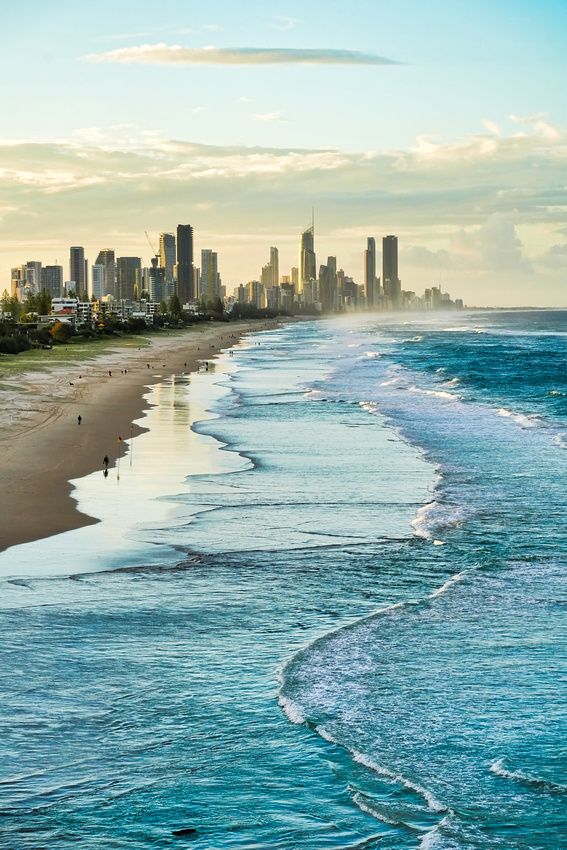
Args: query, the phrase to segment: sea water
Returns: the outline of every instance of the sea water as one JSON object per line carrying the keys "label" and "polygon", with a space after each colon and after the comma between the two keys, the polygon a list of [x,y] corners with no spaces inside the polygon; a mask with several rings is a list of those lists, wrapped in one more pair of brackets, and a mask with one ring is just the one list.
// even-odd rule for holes
{"label": "sea water", "polygon": [[0,846],[10,848],[70,847],[339,848],[567,848],[565,501],[567,429],[567,313],[518,311],[365,317],[298,323],[252,336],[208,373],[164,379],[150,395],[149,431],[133,441],[118,470],[75,482],[80,508],[102,518],[101,524],[7,551],[0,556],[2,660]]}

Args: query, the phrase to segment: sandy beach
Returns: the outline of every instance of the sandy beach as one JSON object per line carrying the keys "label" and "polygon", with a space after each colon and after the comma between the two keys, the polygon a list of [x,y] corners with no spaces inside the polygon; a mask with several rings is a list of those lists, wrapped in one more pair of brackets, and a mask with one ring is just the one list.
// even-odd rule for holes
{"label": "sandy beach", "polygon": [[18,357],[0,361],[0,420],[3,448],[0,458],[1,489],[0,494],[0,551],[98,521],[78,511],[69,481],[103,468],[103,459],[107,454],[112,468],[120,451],[127,451],[124,441],[143,430],[132,422],[141,417],[148,403],[143,397],[146,389],[168,375],[195,372],[222,350],[233,346],[246,332],[263,330],[276,326],[276,321],[198,325],[184,331],[163,332],[125,339],[96,348],[89,346],[88,356],[82,359],[80,348],[37,353],[31,359],[18,362]]}

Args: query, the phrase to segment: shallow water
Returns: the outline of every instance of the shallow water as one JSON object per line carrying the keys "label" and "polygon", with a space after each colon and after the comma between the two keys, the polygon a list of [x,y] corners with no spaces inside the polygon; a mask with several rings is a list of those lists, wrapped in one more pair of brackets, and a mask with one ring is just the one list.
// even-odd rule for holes
{"label": "shallow water", "polygon": [[212,373],[165,382],[153,391],[148,433],[136,438],[119,471],[77,482],[80,507],[104,518],[102,523],[0,555],[3,651],[1,724],[3,847],[47,846],[261,848],[554,848],[567,847],[564,683],[566,678],[564,547],[565,313],[489,313],[426,316],[398,323],[390,318],[303,323],[252,337]]}

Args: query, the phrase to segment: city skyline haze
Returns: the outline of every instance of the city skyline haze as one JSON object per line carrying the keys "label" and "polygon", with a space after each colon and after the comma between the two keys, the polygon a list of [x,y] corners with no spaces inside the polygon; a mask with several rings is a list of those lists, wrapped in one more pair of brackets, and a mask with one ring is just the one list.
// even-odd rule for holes
{"label": "city skyline haze", "polygon": [[560,2],[479,2],[474,5],[436,0],[426,6],[413,0],[392,4],[359,0],[346,9],[336,3],[252,2],[243,11],[222,0],[206,5],[165,0],[156,11],[125,0],[99,2],[96,11],[62,0],[47,5],[27,0],[4,11],[4,114],[10,117],[0,140],[0,272],[8,288],[11,267],[31,260],[67,265],[70,246],[83,246],[90,266],[103,248],[118,256],[150,258],[145,231],[156,241],[180,222],[192,222],[196,257],[204,247],[218,253],[219,271],[228,290],[259,276],[270,246],[278,247],[280,275],[297,265],[300,234],[308,228],[314,206],[316,258],[331,256],[360,284],[364,284],[364,251],[370,238],[398,235],[401,288],[419,291],[438,284],[469,304],[564,306],[567,263],[565,59],[563,41],[567,26],[567,8]]}

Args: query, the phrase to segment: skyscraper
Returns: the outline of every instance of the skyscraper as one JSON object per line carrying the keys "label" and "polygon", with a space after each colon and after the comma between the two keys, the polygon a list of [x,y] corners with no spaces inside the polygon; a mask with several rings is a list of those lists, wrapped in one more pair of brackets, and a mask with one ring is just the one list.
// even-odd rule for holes
{"label": "skyscraper", "polygon": [[69,280],[74,282],[76,295],[81,300],[86,300],[88,296],[87,293],[87,287],[85,271],[85,265],[84,248],[79,246],[70,247]]}
{"label": "skyscraper", "polygon": [[220,278],[218,272],[218,262],[217,253],[209,249],[203,249],[201,252],[201,266],[200,287],[199,296],[207,302],[212,301],[221,295],[220,290]]}
{"label": "skyscraper", "polygon": [[367,302],[368,309],[374,309],[377,305],[377,299],[378,291],[376,276],[376,249],[374,237],[368,237],[367,242],[367,248],[364,254],[364,269],[365,291]]}
{"label": "skyscraper", "polygon": [[390,300],[392,306],[395,310],[399,307],[399,303],[401,290],[401,283],[398,277],[398,240],[396,236],[390,235],[383,238],[383,283],[384,293]]}
{"label": "skyscraper", "polygon": [[267,290],[279,285],[279,253],[277,247],[270,247],[270,261],[266,265],[262,267],[261,281],[265,288]]}
{"label": "skyscraper", "polygon": [[280,281],[279,280],[279,253],[277,247],[270,247],[270,265],[272,269],[272,286],[278,286]]}
{"label": "skyscraper", "polygon": [[317,275],[316,262],[316,257],[314,249],[314,223],[302,233],[300,243],[299,269],[301,288],[303,289],[305,283],[312,279],[316,279]]}
{"label": "skyscraper", "polygon": [[174,294],[174,269],[176,262],[176,249],[175,236],[170,233],[160,233],[159,249],[160,265],[165,286],[164,297],[169,298]]}
{"label": "skyscraper", "polygon": [[141,259],[137,257],[119,257],[116,264],[117,270],[116,297],[120,299],[134,300],[136,293],[140,294],[141,288]]}
{"label": "skyscraper", "polygon": [[59,265],[48,265],[41,268],[41,286],[42,290],[46,289],[53,298],[61,297],[63,293],[63,267]]}
{"label": "skyscraper", "polygon": [[111,295],[116,298],[116,274],[115,251],[106,249],[108,250],[101,250],[97,256],[96,265],[103,265],[105,272],[105,291],[102,295]]}
{"label": "skyscraper", "polygon": [[196,298],[196,291],[194,283],[193,235],[193,230],[192,226],[179,224],[177,228],[177,294],[182,305],[186,304]]}
{"label": "skyscraper", "polygon": [[105,293],[105,267],[101,264],[94,264],[91,269],[91,282],[92,288],[91,295],[98,301],[100,301]]}

